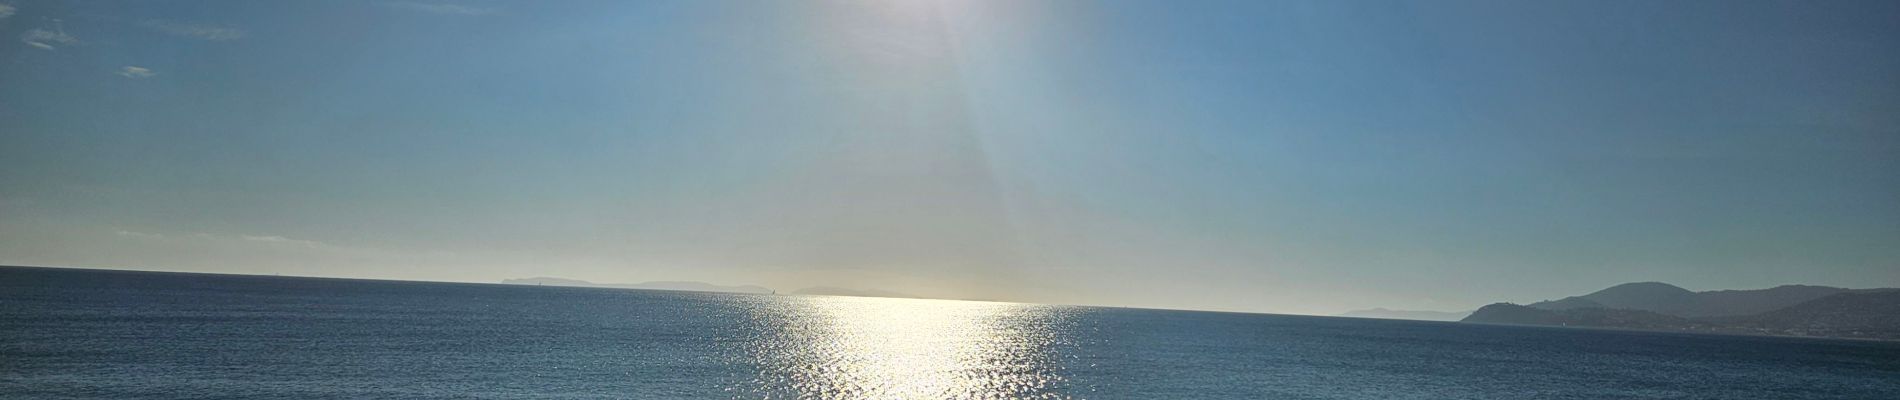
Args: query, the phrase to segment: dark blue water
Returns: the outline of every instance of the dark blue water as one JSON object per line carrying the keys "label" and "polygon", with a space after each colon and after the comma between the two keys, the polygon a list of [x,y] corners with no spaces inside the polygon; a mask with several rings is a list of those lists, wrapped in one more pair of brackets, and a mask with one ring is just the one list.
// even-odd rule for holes
{"label": "dark blue water", "polygon": [[921,300],[715,294],[543,287],[15,268],[0,267],[0,398],[1067,398],[1506,399],[1549,398],[1900,399],[1900,343],[1491,326],[1333,318]]}

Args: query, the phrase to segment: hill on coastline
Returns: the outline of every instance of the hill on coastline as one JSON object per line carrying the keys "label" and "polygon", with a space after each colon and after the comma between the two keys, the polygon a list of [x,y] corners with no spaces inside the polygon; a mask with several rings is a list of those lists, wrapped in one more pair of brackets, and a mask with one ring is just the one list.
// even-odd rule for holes
{"label": "hill on coastline", "polygon": [[1786,285],[1767,289],[1694,292],[1667,283],[1655,282],[1639,282],[1618,285],[1585,295],[1528,304],[1529,307],[1547,310],[1562,310],[1586,308],[1603,308],[1640,310],[1685,317],[1705,317],[1749,315],[1772,311],[1828,296],[1849,291],[1849,289],[1822,286]]}
{"label": "hill on coastline", "polygon": [[1900,339],[1900,289],[1849,289],[1819,286],[1789,285],[1766,289],[1694,292],[1661,282],[1642,282],[1618,285],[1585,295],[1523,305],[1499,303],[1484,306],[1460,321],[1475,323],[1564,326],[1750,334],[1880,339]]}

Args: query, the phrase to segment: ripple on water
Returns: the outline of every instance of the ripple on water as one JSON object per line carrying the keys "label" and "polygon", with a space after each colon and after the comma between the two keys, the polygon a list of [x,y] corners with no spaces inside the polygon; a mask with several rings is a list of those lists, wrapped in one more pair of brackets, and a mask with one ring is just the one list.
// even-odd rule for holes
{"label": "ripple on water", "polygon": [[1002,398],[1067,399],[1056,348],[1067,343],[1061,335],[1068,310],[1063,307],[1000,303],[883,298],[807,297],[758,307],[748,361],[758,366],[759,374],[752,387],[741,390],[743,397],[800,398]]}

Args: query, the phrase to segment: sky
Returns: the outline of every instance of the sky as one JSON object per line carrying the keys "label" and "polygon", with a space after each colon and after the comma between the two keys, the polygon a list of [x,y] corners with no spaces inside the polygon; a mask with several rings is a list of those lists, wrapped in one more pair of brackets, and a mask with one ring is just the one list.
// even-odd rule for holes
{"label": "sky", "polygon": [[1900,2],[1667,1],[571,1],[567,2],[0,1],[0,264],[473,282],[544,276],[611,282],[686,280],[792,289],[829,285],[965,299],[1312,314],[1376,307],[1448,311],[1577,295],[1627,281],[1664,281],[1695,290],[1762,288],[1795,282],[1856,288],[1900,286]]}

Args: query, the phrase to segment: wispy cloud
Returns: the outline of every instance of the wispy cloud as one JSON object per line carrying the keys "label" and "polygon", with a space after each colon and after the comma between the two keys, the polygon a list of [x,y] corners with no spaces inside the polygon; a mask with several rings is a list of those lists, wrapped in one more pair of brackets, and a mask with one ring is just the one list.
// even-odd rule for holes
{"label": "wispy cloud", "polygon": [[153,19],[139,22],[138,26],[176,36],[215,41],[225,41],[241,39],[246,36],[246,32],[240,29],[208,25]]}
{"label": "wispy cloud", "polygon": [[334,248],[335,246],[320,242],[308,240],[296,239],[272,235],[239,235],[242,240],[253,242],[260,242],[273,244],[290,245],[317,248]]}
{"label": "wispy cloud", "polygon": [[253,245],[285,246],[329,250],[360,250],[317,241],[291,238],[274,235],[251,235],[247,234],[231,235],[225,235],[205,233],[171,234],[152,233],[135,231],[124,229],[114,229],[113,234],[122,237],[152,240],[172,240],[176,239],[234,243],[249,243]]}
{"label": "wispy cloud", "polygon": [[12,16],[17,13],[17,8],[9,4],[0,3],[0,19],[5,19]]}
{"label": "wispy cloud", "polygon": [[158,234],[139,232],[122,229],[116,229],[113,233],[119,236],[128,237],[150,239],[162,239],[166,237],[164,235]]}
{"label": "wispy cloud", "polygon": [[125,66],[115,73],[126,78],[137,79],[149,78],[157,75],[155,72],[147,68],[135,66]]}
{"label": "wispy cloud", "polygon": [[455,15],[472,16],[489,15],[499,13],[500,9],[483,7],[477,7],[443,3],[427,3],[402,1],[398,2],[383,3],[385,6],[393,8],[442,15]]}
{"label": "wispy cloud", "polygon": [[36,28],[29,30],[22,34],[21,41],[31,46],[46,50],[54,50],[61,46],[67,46],[79,43],[78,39],[60,30],[49,30]]}

